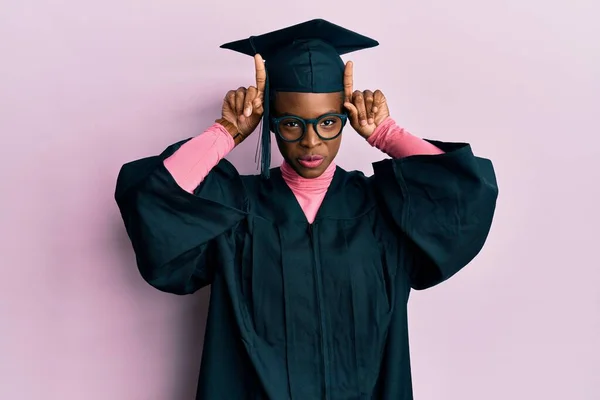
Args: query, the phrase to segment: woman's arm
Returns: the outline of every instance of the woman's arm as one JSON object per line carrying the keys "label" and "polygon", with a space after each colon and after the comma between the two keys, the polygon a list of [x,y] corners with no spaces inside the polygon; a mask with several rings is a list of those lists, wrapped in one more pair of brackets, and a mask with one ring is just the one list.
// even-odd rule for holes
{"label": "woman's arm", "polygon": [[164,165],[173,178],[181,188],[191,194],[200,184],[208,174],[235,146],[232,134],[221,124],[215,123],[202,134],[186,142],[172,155],[164,160]]}
{"label": "woman's arm", "polygon": [[437,155],[445,153],[440,149],[431,143],[413,135],[404,129],[398,126],[391,117],[387,117],[385,121],[379,125],[373,133],[367,140],[370,144],[387,154],[393,158],[398,159],[416,155]]}
{"label": "woman's arm", "polygon": [[[227,234],[248,214],[245,188],[235,168],[226,160],[221,158],[228,152],[230,142],[220,126],[214,126],[206,132],[196,138],[171,145],[159,155],[136,160],[123,165],[118,176],[115,197],[136,256],[136,261],[141,275],[149,284],[162,291],[179,294],[191,293],[212,282],[216,270],[215,253],[235,246],[227,238]],[[214,245],[221,240],[221,246]]]}
{"label": "woman's arm", "polygon": [[413,289],[426,289],[448,279],[469,263],[481,250],[486,240],[492,224],[498,192],[495,173],[491,161],[474,155],[470,145],[465,143],[445,143],[436,141],[432,143],[444,152],[437,155],[416,155],[399,159],[387,159],[374,164],[373,183],[383,211],[399,229],[399,240],[408,240],[411,257],[407,269]]}

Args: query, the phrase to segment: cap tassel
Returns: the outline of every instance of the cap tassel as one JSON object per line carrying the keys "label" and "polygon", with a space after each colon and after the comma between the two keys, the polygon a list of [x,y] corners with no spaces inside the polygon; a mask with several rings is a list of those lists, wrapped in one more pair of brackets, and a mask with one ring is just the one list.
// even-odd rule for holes
{"label": "cap tassel", "polygon": [[[264,94],[263,109],[263,115],[261,123],[261,136],[257,148],[260,147],[259,158],[256,162],[260,162],[261,176],[264,179],[269,179],[270,175],[271,147],[270,125],[269,120],[270,96],[270,87],[268,74],[268,70],[266,70],[266,78]],[[257,54],[258,52],[254,41],[255,37],[251,36],[249,39],[250,44],[254,53]]]}
{"label": "cap tassel", "polygon": [[260,141],[261,141],[261,157],[260,161],[262,178],[269,179],[270,175],[271,147],[271,139],[269,118],[270,98],[270,92],[268,72],[265,87],[263,110],[262,129]]}

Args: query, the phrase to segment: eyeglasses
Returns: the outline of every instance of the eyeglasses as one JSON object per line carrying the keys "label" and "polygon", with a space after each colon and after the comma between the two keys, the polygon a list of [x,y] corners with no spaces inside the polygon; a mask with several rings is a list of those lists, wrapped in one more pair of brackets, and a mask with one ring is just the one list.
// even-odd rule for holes
{"label": "eyeglasses", "polygon": [[344,114],[329,113],[314,119],[306,119],[296,116],[284,116],[275,118],[271,117],[271,130],[275,132],[281,139],[287,142],[298,142],[305,136],[308,124],[312,124],[315,131],[322,140],[331,140],[337,138],[341,133],[347,121],[348,116]]}

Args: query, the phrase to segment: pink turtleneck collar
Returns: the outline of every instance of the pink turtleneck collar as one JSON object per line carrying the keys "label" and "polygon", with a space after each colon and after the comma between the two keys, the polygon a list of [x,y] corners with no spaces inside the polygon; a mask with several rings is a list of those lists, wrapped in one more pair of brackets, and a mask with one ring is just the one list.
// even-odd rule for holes
{"label": "pink turtleneck collar", "polygon": [[296,188],[305,191],[316,192],[320,192],[327,189],[332,180],[335,173],[336,167],[335,163],[333,161],[324,172],[318,177],[310,179],[300,176],[285,160],[281,166],[282,176],[290,188]]}
{"label": "pink turtleneck collar", "polygon": [[330,185],[336,170],[336,165],[332,162],[324,172],[319,177],[310,179],[300,176],[285,160],[281,166],[281,171],[283,179],[293,192],[309,223],[313,222],[320,206],[325,196]]}

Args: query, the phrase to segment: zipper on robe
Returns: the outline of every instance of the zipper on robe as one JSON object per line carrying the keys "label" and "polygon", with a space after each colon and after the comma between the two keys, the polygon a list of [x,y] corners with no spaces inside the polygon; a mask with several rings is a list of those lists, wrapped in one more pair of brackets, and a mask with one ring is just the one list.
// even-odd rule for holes
{"label": "zipper on robe", "polygon": [[320,322],[322,355],[324,379],[324,399],[326,400],[330,398],[329,391],[330,386],[329,361],[329,352],[326,341],[327,337],[327,328],[325,318],[325,312],[323,302],[320,256],[318,243],[315,231],[317,227],[317,223],[312,223],[308,227],[313,255],[313,260],[315,267],[315,280],[317,300],[319,311]]}

